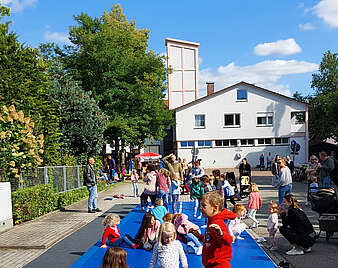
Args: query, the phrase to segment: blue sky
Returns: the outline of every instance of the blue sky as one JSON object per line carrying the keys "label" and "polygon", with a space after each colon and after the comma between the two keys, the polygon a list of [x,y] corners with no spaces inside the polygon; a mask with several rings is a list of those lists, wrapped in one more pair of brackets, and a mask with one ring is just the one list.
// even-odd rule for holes
{"label": "blue sky", "polygon": [[310,88],[313,73],[317,71],[323,55],[328,50],[336,53],[338,45],[338,0],[308,0],[304,1],[288,0],[273,1],[269,0],[216,0],[212,1],[192,0],[173,0],[169,1],[153,0],[140,1],[136,0],[113,1],[103,0],[0,0],[0,2],[12,8],[12,24],[11,29],[17,33],[20,41],[35,47],[44,42],[55,42],[60,44],[68,42],[67,35],[69,26],[74,25],[73,16],[83,12],[93,17],[100,17],[104,11],[109,11],[113,4],[120,3],[128,19],[136,20],[137,28],[146,28],[150,30],[149,48],[160,54],[166,53],[164,41],[167,37],[200,43],[200,85],[201,95],[205,95],[205,81],[214,81],[216,90],[220,89],[243,80],[289,96],[298,90],[305,95],[315,92]]}

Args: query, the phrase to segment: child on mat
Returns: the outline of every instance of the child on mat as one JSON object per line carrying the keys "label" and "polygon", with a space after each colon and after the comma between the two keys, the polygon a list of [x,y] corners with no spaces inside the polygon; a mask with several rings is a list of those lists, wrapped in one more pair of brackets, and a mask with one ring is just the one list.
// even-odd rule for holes
{"label": "child on mat", "polygon": [[174,220],[174,225],[177,232],[179,234],[184,237],[187,242],[187,249],[188,253],[192,253],[197,255],[201,255],[202,253],[202,245],[196,237],[196,236],[191,233],[194,231],[196,231],[200,233],[200,231],[199,227],[195,224],[189,221],[187,215],[182,213],[183,214],[176,214],[178,215]]}
{"label": "child on mat", "polygon": [[177,203],[179,199],[180,193],[180,180],[179,182],[177,175],[173,173],[171,177],[171,187],[170,191],[172,198],[172,209],[174,214],[177,213]]}
{"label": "child on mat", "polygon": [[107,248],[106,241],[108,237],[109,245],[115,247],[119,247],[125,245],[127,245],[135,249],[139,246],[138,245],[132,242],[132,238],[128,235],[125,235],[121,237],[119,228],[117,226],[120,222],[120,217],[116,214],[111,214],[106,216],[102,222],[103,226],[107,226],[104,231],[102,238],[102,243],[101,248]]}
{"label": "child on mat", "polygon": [[[203,175],[201,179],[203,187],[204,187],[204,193],[206,193],[215,190],[211,187],[213,186],[209,183],[210,180],[208,176],[207,175]],[[202,228],[206,228],[207,226],[207,218],[205,218],[205,224],[200,227]]]}
{"label": "child on mat", "polygon": [[269,233],[270,250],[272,250],[273,251],[278,249],[277,244],[277,242],[275,236],[278,229],[278,204],[274,203],[273,199],[272,201],[271,199],[269,206],[269,214],[270,214],[267,221],[267,229]]}
{"label": "child on mat", "polygon": [[172,224],[175,215],[172,213],[168,213],[164,215],[162,219],[164,223],[165,222],[171,222]]}
{"label": "child on mat", "polygon": [[163,221],[162,219],[164,215],[168,213],[167,209],[163,205],[163,200],[160,198],[156,198],[155,201],[154,207],[151,212],[151,214],[155,216],[155,219],[162,223]]}
{"label": "child on mat", "polygon": [[[201,219],[200,210],[199,212],[200,206],[200,199],[204,193],[204,188],[202,187],[202,183],[200,182],[198,177],[193,177],[193,180],[191,185],[190,186],[190,199],[193,200],[194,204],[194,217],[197,217],[197,219]],[[199,216],[196,215],[200,214],[199,215]]]}
{"label": "child on mat", "polygon": [[140,248],[143,248],[147,250],[151,250],[156,241],[157,235],[159,230],[160,222],[155,219],[154,215],[150,214],[151,213],[146,213],[143,217],[141,225],[136,236],[134,240],[138,243]]}
{"label": "child on mat", "polygon": [[138,181],[139,177],[136,170],[134,169],[132,170],[131,179],[133,187],[133,189],[134,197],[138,197],[139,196],[138,191]]}
{"label": "child on mat", "polygon": [[232,204],[234,205],[236,204],[234,199],[235,197],[235,193],[233,188],[230,184],[226,178],[225,174],[221,174],[220,176],[220,180],[223,194],[224,194],[224,208],[228,209],[227,208],[227,200],[229,199]]}
{"label": "child on mat", "polygon": [[112,247],[107,250],[103,258],[102,267],[103,268],[129,268],[126,263],[126,258],[127,254],[125,250],[121,248],[117,247]]}
{"label": "child on mat", "polygon": [[251,228],[257,228],[259,224],[259,223],[256,218],[256,213],[258,209],[262,206],[262,202],[261,195],[259,192],[259,191],[258,187],[256,183],[251,183],[251,184],[249,188],[250,195],[249,193],[248,208],[247,217],[253,221]]}
{"label": "child on mat", "polygon": [[169,222],[164,222],[160,228],[158,240],[154,247],[152,256],[151,261],[148,268],[155,268],[156,264],[158,268],[179,268],[181,263],[183,268],[188,268],[187,259],[182,246],[180,242],[176,238],[176,232],[175,228],[173,224]]}
{"label": "child on mat", "polygon": [[233,211],[237,216],[235,219],[230,221],[229,226],[228,225],[230,235],[232,236],[233,241],[234,243],[236,239],[241,239],[239,240],[245,239],[240,236],[240,235],[246,228],[246,224],[240,221],[245,216],[246,212],[246,208],[243,206],[245,205],[237,204],[233,207]]}
{"label": "child on mat", "polygon": [[201,207],[200,209],[204,217],[208,217],[208,224],[204,236],[195,231],[191,232],[203,242],[202,259],[202,263],[205,268],[227,268],[231,267],[229,262],[232,260],[232,238],[229,233],[225,221],[235,219],[237,215],[225,209],[223,211],[224,196],[218,191],[212,191],[203,195],[201,199]]}

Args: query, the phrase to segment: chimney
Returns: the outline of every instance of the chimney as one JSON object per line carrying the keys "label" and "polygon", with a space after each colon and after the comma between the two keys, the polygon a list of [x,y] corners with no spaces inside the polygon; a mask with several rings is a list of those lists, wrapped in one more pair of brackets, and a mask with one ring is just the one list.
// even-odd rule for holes
{"label": "chimney", "polygon": [[214,93],[214,82],[209,82],[205,83],[207,84],[207,94],[208,96]]}

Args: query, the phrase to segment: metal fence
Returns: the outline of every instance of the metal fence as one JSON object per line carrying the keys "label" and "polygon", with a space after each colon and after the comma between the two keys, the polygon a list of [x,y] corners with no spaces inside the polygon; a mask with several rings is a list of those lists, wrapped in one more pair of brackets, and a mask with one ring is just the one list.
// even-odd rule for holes
{"label": "metal fence", "polygon": [[29,187],[40,184],[47,184],[52,183],[55,193],[65,192],[71,190],[79,188],[83,186],[83,166],[48,166],[46,167],[40,167],[32,169],[28,169],[23,171],[20,176],[20,179],[11,180],[11,187],[12,191]]}

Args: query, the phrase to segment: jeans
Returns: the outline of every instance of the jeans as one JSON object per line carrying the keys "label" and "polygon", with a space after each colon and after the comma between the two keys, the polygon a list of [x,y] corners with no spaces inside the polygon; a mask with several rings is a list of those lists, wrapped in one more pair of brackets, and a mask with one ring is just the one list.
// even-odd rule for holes
{"label": "jeans", "polygon": [[194,202],[194,217],[198,217],[196,216],[200,215],[200,201],[197,197],[193,202]]}
{"label": "jeans", "polygon": [[283,199],[285,195],[291,193],[292,184],[287,184],[289,185],[281,186],[278,188],[279,206],[280,205],[283,203]]}
{"label": "jeans", "polygon": [[134,197],[137,197],[138,195],[138,183],[133,183],[133,187]]}
{"label": "jeans", "polygon": [[153,206],[154,206],[156,198],[156,194],[152,195],[147,194],[143,192],[140,197],[141,201],[141,204],[142,208],[147,208],[148,206],[148,196],[151,200],[152,207]]}
{"label": "jeans", "polygon": [[272,162],[268,161],[267,164],[267,168],[266,166],[267,170],[271,170],[272,168]]}
{"label": "jeans", "polygon": [[108,244],[114,247],[122,247],[127,245],[128,246],[132,247],[134,243],[131,241],[131,237],[129,235],[125,235],[121,237],[116,240],[112,243],[110,243]]}
{"label": "jeans", "polygon": [[161,198],[163,201],[164,208],[165,206],[168,211],[168,198],[169,194],[166,192],[162,190],[159,190],[157,193],[157,198]]}
{"label": "jeans", "polygon": [[331,180],[330,177],[325,177],[321,179],[322,187],[329,188],[331,184]]}
{"label": "jeans", "polygon": [[98,196],[97,191],[97,185],[93,185],[95,186],[87,186],[88,192],[89,190],[88,206],[88,210],[98,209],[97,208],[97,200]]}
{"label": "jeans", "polygon": [[179,194],[172,194],[172,210],[175,215],[177,212],[177,204],[179,196]]}
{"label": "jeans", "polygon": [[[190,248],[192,252],[188,252],[190,253],[194,253],[195,255],[198,251],[198,250],[202,245],[195,235],[191,234],[193,233],[189,233],[185,235],[185,237],[187,240],[187,244],[188,248]],[[189,249],[188,251],[190,251]]]}

